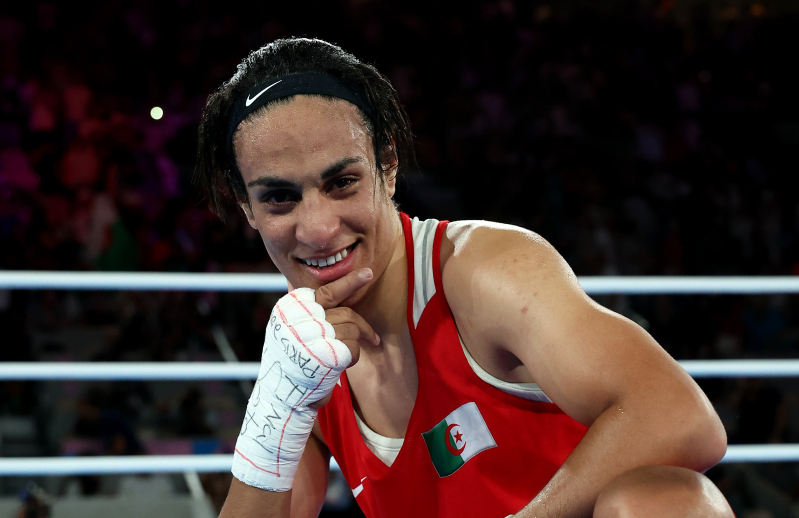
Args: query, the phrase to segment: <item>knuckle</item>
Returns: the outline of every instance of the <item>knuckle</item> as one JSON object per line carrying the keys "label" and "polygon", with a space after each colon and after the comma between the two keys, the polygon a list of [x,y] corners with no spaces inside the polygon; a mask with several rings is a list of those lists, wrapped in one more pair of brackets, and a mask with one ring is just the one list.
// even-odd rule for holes
{"label": "knuckle", "polygon": [[346,308],[343,308],[336,307],[334,308],[326,309],[325,312],[327,318],[341,318],[342,316],[343,311],[342,310]]}
{"label": "knuckle", "polygon": [[344,340],[343,343],[349,348],[352,359],[350,365],[350,366],[354,364],[358,361],[360,353],[360,347],[357,340]]}
{"label": "knuckle", "polygon": [[328,301],[332,301],[334,295],[332,290],[328,285],[323,285],[316,290],[317,295],[322,299],[317,302]]}
{"label": "knuckle", "polygon": [[350,323],[344,323],[334,326],[337,339],[341,340],[346,339],[358,339],[360,333],[359,332],[356,326]]}

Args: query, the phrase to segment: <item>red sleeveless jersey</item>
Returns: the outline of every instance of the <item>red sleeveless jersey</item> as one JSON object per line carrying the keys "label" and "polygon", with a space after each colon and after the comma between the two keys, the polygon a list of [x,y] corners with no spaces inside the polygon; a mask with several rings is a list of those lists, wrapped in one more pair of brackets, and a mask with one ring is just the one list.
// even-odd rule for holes
{"label": "red sleeveless jersey", "polygon": [[342,375],[330,401],[318,414],[318,421],[325,440],[367,518],[421,518],[477,516],[488,518],[503,518],[520,510],[544,487],[584,435],[587,428],[566,415],[553,403],[526,400],[506,393],[483,381],[470,366],[463,352],[452,314],[445,298],[442,285],[439,251],[447,222],[411,222],[407,215],[402,214],[408,264],[408,321],[418,371],[418,392],[401,450],[390,468],[377,458],[363,441],[356,422],[346,372]]}

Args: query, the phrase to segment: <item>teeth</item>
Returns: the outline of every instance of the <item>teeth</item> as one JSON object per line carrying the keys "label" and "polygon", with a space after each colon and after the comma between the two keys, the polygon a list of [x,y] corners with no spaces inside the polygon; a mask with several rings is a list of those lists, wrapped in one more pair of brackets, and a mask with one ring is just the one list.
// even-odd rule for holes
{"label": "teeth", "polygon": [[348,256],[348,251],[345,249],[340,252],[334,255],[327,258],[318,260],[314,259],[304,259],[305,263],[309,266],[314,266],[323,267],[330,266],[342,260]]}

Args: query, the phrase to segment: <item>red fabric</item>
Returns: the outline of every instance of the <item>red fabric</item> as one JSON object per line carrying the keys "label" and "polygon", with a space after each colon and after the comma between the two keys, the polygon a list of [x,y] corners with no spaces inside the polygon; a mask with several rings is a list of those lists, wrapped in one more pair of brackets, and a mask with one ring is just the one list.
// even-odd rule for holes
{"label": "red fabric", "polygon": [[[482,381],[470,367],[461,349],[455,324],[443,291],[439,256],[441,240],[447,222],[441,222],[436,231],[433,256],[436,292],[424,310],[415,329],[412,318],[414,262],[410,220],[402,214],[408,260],[409,288],[407,315],[418,370],[418,392],[401,451],[391,467],[386,466],[364,444],[356,424],[346,372],[341,376],[341,385],[335,387],[331,401],[319,412],[318,419],[324,437],[351,488],[363,487],[356,499],[367,518],[420,518],[478,516],[488,518],[503,518],[520,510],[542,489],[585,434],[587,428],[566,416],[555,404],[529,401],[505,393]],[[498,446],[478,453],[452,475],[442,478],[436,472],[421,434],[431,429],[455,409],[468,402],[475,402]]]}

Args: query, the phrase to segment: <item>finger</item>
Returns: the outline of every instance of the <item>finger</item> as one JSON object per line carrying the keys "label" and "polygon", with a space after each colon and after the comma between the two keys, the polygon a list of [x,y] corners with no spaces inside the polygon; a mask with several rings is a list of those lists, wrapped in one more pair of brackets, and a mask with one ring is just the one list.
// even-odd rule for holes
{"label": "finger", "polygon": [[354,339],[359,339],[373,345],[380,345],[380,337],[373,329],[364,318],[350,308],[342,307],[336,307],[325,311],[325,319],[332,325],[336,331],[336,337],[341,340],[344,338],[339,338],[338,326],[349,324],[356,326],[360,334]]}
{"label": "finger", "polygon": [[[342,343],[349,351],[351,360],[344,368],[348,368],[354,365],[358,361],[360,353],[360,349],[362,342],[362,338],[360,335],[360,331],[356,325],[350,322],[347,322],[333,327],[335,333],[336,341]],[[371,344],[367,341],[366,343]]]}
{"label": "finger", "polygon": [[357,271],[353,271],[343,277],[336,280],[317,289],[315,293],[316,302],[321,305],[324,309],[330,309],[336,306],[358,290],[369,283],[373,276],[372,269],[366,268]]}
{"label": "finger", "polygon": [[348,340],[340,340],[349,350],[352,358],[350,362],[346,368],[350,368],[358,361],[360,353],[360,341],[354,340],[346,339]]}
{"label": "finger", "polygon": [[355,325],[351,323],[345,323],[334,327],[336,335],[336,339],[347,344],[351,342],[360,346],[374,346],[374,341],[373,336],[364,336],[360,329]]}
{"label": "finger", "polygon": [[335,331],[336,339],[342,341],[359,341],[361,338],[361,332],[359,328],[354,324],[350,322],[345,322],[340,324],[333,326]]}

